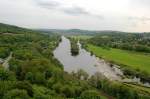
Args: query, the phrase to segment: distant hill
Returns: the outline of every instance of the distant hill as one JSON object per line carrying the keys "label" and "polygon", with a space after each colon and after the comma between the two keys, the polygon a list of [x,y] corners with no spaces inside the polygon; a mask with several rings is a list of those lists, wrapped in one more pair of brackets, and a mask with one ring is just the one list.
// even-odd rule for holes
{"label": "distant hill", "polygon": [[16,26],[12,25],[4,24],[5,23],[0,23],[0,34],[9,33],[15,34],[26,33],[31,33],[35,32],[35,31],[28,29]]}
{"label": "distant hill", "polygon": [[[51,34],[56,33],[62,35],[92,35],[107,34],[119,34],[130,33],[132,32],[128,32],[114,31],[109,30],[99,31],[89,30],[73,29],[67,29],[69,30],[65,29],[31,29],[33,30],[24,28],[18,26],[5,24],[4,23],[0,23],[0,34],[8,33],[15,34],[30,33],[35,33],[39,32],[42,33]],[[149,38],[150,33],[143,33],[147,35],[145,37],[149,36],[147,37]],[[137,34],[139,34],[138,32]]]}
{"label": "distant hill", "polygon": [[38,31],[44,32],[47,33],[51,33],[52,32],[64,35],[94,35],[99,34],[103,33],[101,34],[105,33],[103,34],[116,33],[125,33],[127,32],[115,31],[108,30],[104,31],[93,31],[87,30],[75,29],[71,29],[67,30],[63,29],[39,29]]}

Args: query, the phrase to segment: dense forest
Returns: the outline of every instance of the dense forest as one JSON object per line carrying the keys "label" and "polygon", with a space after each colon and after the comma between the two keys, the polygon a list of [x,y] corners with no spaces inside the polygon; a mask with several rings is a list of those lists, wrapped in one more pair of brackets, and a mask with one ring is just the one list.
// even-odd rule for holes
{"label": "dense forest", "polygon": [[[61,36],[52,33],[48,35],[40,33],[35,31],[22,28],[14,26],[4,24],[0,24],[0,59],[4,61],[11,55],[11,59],[7,62],[9,62],[9,67],[5,68],[6,64],[5,66],[2,61],[0,64],[0,99],[63,99],[67,98],[76,99],[129,99],[148,99],[150,94],[150,93],[132,88],[131,86],[115,81],[110,81],[106,78],[99,74],[98,73],[90,77],[82,69],[77,72],[68,73],[64,71],[62,64],[56,59],[55,59],[53,55],[53,51],[58,45],[61,40]],[[149,44],[146,45],[149,46]]]}

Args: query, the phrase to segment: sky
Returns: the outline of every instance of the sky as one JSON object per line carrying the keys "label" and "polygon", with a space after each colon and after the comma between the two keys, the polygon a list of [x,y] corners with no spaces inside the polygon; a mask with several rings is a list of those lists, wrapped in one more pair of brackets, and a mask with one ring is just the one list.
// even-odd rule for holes
{"label": "sky", "polygon": [[150,0],[0,0],[0,23],[6,23],[28,28],[35,28],[56,29],[76,29],[95,30],[115,30],[119,31],[138,32],[150,32]]}

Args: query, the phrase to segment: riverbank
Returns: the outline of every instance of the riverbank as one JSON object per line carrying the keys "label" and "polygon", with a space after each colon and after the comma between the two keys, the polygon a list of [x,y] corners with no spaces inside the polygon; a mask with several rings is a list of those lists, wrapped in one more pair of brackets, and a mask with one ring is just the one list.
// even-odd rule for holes
{"label": "riverbank", "polygon": [[106,49],[96,46],[89,44],[87,45],[87,49],[97,56],[106,60],[113,64],[117,64],[122,67],[121,68],[123,71],[125,75],[140,77],[143,82],[147,82],[146,81],[150,82],[149,80],[150,80],[149,78],[150,76],[149,77],[150,67],[149,69],[150,63],[150,57],[147,55],[135,53],[127,51],[116,49]]}

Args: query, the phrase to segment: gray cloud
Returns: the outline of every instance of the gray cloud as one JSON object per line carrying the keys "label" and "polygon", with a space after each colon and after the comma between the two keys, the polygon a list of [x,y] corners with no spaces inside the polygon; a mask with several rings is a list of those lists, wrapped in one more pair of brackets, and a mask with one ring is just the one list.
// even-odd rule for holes
{"label": "gray cloud", "polygon": [[105,18],[101,15],[96,15],[91,13],[87,11],[83,8],[77,6],[74,6],[70,7],[66,7],[59,9],[65,13],[73,16],[82,15],[90,16],[95,17],[100,19],[104,19]]}
{"label": "gray cloud", "polygon": [[58,6],[59,8],[61,4],[60,3],[53,0],[47,1],[39,0],[37,0],[35,1],[38,6],[49,9],[56,9]]}
{"label": "gray cloud", "polygon": [[66,14],[74,16],[81,15],[86,15],[91,16],[101,19],[105,18],[101,15],[96,15],[89,12],[84,9],[84,8],[73,5],[70,7],[69,5],[69,7],[64,4],[61,3],[53,0],[46,1],[40,0],[36,0],[38,1],[35,1],[37,5],[43,8],[50,9],[51,10],[55,10],[63,12]]}
{"label": "gray cloud", "polygon": [[76,6],[68,8],[63,8],[62,10],[66,13],[72,15],[80,15],[81,14],[86,15],[90,15],[90,13],[88,13],[85,9],[78,7],[74,7]]}
{"label": "gray cloud", "polygon": [[38,3],[36,4],[39,6],[43,8],[50,9],[52,10],[53,9],[64,12],[65,13],[71,15],[82,15],[80,14],[85,15],[89,15],[91,14],[86,11],[84,11],[86,10],[80,7],[74,6],[70,7],[66,7],[65,5],[58,2],[52,0],[48,1],[45,1],[39,0],[34,2]]}

